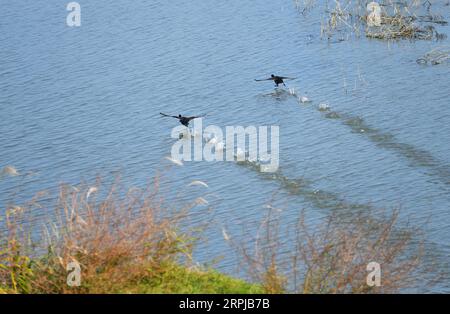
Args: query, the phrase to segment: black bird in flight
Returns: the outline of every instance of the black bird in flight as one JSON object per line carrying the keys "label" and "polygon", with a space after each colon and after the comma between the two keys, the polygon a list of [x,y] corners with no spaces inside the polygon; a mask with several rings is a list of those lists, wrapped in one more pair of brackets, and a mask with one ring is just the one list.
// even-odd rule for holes
{"label": "black bird in flight", "polygon": [[189,126],[189,122],[194,119],[202,117],[203,116],[197,116],[187,117],[183,116],[180,114],[177,116],[173,116],[162,113],[159,113],[163,116],[167,117],[171,117],[175,118],[179,120],[181,124],[187,127]]}
{"label": "black bird in flight", "polygon": [[273,80],[276,86],[278,87],[279,84],[283,84],[285,86],[284,80],[290,79],[294,79],[296,78],[284,77],[280,76],[276,76],[273,74],[271,74],[271,77],[266,79],[255,79],[255,81],[260,81]]}

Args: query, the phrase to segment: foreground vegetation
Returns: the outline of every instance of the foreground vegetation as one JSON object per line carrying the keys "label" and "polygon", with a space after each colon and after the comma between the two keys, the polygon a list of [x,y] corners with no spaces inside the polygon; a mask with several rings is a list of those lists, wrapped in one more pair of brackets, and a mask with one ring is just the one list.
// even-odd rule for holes
{"label": "foreground vegetation", "polygon": [[[37,197],[22,206],[12,206],[7,209],[2,229],[6,229],[6,233],[0,239],[0,293],[263,293],[261,286],[253,284],[221,274],[214,270],[192,266],[192,250],[201,229],[199,225],[188,227],[188,210],[196,204],[198,200],[181,210],[171,210],[161,207],[157,198],[157,182],[153,189],[141,190],[135,188],[124,193],[116,186],[103,195],[98,186],[82,187],[62,186],[56,208],[51,220],[42,225],[32,214],[33,210],[42,208]],[[80,285],[68,285],[68,275],[74,270],[69,267],[75,262],[80,268]]]}
{"label": "foreground vegetation", "polygon": [[[260,285],[252,284],[248,283],[243,280],[233,278],[219,273],[214,270],[205,270],[207,271],[194,270],[174,264],[161,266],[158,270],[142,265],[143,269],[146,269],[147,274],[140,278],[130,278],[112,285],[109,284],[105,286],[103,281],[94,281],[82,284],[81,288],[66,288],[62,286],[58,289],[63,293],[97,293],[104,294],[108,293],[143,294],[207,294],[246,294],[265,293]],[[48,293],[49,291],[43,287],[32,287],[32,278],[35,271],[40,272],[38,268],[31,267],[28,279],[20,276],[26,275],[16,269],[15,276],[19,280],[19,284],[16,288],[3,285],[0,289],[0,294],[25,293]],[[66,284],[62,281],[61,286]],[[31,281],[27,285],[27,280]]]}
{"label": "foreground vegetation", "polygon": [[[82,187],[62,186],[54,213],[45,224],[32,215],[35,209],[44,210],[36,198],[22,206],[9,206],[0,229],[7,231],[0,236],[0,293],[362,293],[397,292],[406,287],[413,287],[418,280],[422,286],[425,280],[417,274],[421,268],[422,247],[413,236],[417,231],[408,226],[398,226],[396,212],[374,219],[366,214],[356,213],[331,215],[312,231],[305,222],[303,213],[291,228],[285,226],[281,229],[279,212],[270,209],[255,239],[244,237],[247,242],[236,242],[225,237],[237,253],[247,277],[247,281],[221,274],[213,269],[200,267],[193,262],[192,250],[201,237],[204,225],[192,222],[190,212],[196,205],[207,203],[200,197],[184,208],[173,210],[161,205],[156,184],[154,188],[143,190],[134,188],[125,192],[116,186],[107,191],[102,191],[100,185]],[[380,287],[368,286],[366,280],[368,262],[379,262],[383,268],[383,281]],[[73,285],[71,277],[74,262],[80,269],[80,285]],[[208,218],[196,210],[195,219],[209,224]]]}

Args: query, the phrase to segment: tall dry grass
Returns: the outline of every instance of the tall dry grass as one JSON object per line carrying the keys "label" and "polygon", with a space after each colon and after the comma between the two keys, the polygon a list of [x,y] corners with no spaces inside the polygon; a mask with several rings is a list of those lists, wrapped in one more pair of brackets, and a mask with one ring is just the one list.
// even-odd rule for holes
{"label": "tall dry grass", "polygon": [[[281,221],[281,212],[269,206],[269,210],[261,225],[253,244],[232,242],[233,247],[238,251],[244,269],[254,281],[261,283],[267,292],[272,293],[395,293],[418,287],[425,288],[433,285],[439,280],[440,274],[436,275],[435,265],[424,263],[424,236],[420,228],[412,227],[408,222],[398,223],[399,211],[378,213],[372,216],[361,212],[343,216],[337,212],[331,214],[317,226],[308,225],[305,221],[305,211],[301,213],[296,223],[288,227]],[[367,282],[368,271],[367,267],[370,262],[377,262],[381,268],[381,286],[370,286]]]}
{"label": "tall dry grass", "polygon": [[[31,214],[33,202],[23,207],[13,207],[8,209],[5,221],[6,233],[1,237],[0,256],[0,285],[9,292],[24,293],[104,293],[113,292],[123,285],[138,282],[142,277],[150,278],[163,271],[164,266],[173,263],[190,264],[192,248],[199,235],[198,230],[190,227],[188,221],[189,211],[196,203],[190,204],[179,210],[170,210],[161,205],[163,201],[158,198],[158,181],[149,189],[133,189],[125,191],[116,184],[108,191],[102,191],[102,187],[74,187],[66,185],[61,186],[57,205],[51,218],[46,224],[38,224]],[[67,266],[72,262],[78,263],[81,268],[81,287],[70,287],[67,283],[68,271]]]}
{"label": "tall dry grass", "polygon": [[[108,190],[98,182],[93,186],[61,186],[57,204],[50,219],[44,223],[31,214],[36,210],[44,210],[38,196],[22,206],[9,206],[4,222],[6,232],[0,236],[0,292],[15,293],[103,293],[120,292],[122,287],[131,286],[136,292],[144,277],[148,281],[160,282],[174,265],[192,266],[192,251],[206,226],[210,224],[208,212],[195,211],[195,223],[192,218],[192,208],[198,204],[204,204],[205,199],[199,198],[179,209],[168,209],[159,195],[158,179],[150,188],[126,190],[116,183]],[[226,236],[238,253],[245,271],[267,293],[390,293],[416,287],[419,281],[421,287],[434,284],[427,275],[435,270],[424,266],[424,236],[420,229],[398,221],[399,212],[357,212],[335,211],[319,223],[308,224],[303,210],[294,224],[282,219],[282,212],[270,205],[267,215],[260,225],[255,239],[241,236],[242,242],[235,242]],[[367,266],[371,261],[381,265],[381,287],[372,287],[367,284]],[[68,286],[68,265],[75,262],[81,267],[81,286]]]}

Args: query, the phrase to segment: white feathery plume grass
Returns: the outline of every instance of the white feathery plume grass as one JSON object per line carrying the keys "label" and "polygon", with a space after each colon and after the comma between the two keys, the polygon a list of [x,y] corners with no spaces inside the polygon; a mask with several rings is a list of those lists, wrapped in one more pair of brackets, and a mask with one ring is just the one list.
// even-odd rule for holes
{"label": "white feathery plume grass", "polygon": [[19,176],[20,174],[16,168],[10,165],[3,167],[2,171],[0,171],[0,176],[4,175],[15,176]]}
{"label": "white feathery plume grass", "polygon": [[202,197],[198,197],[195,201],[196,204],[199,205],[206,205],[210,203]]}
{"label": "white feathery plume grass", "polygon": [[227,233],[225,228],[223,226],[222,229],[222,234],[223,236],[226,241],[230,241],[230,237]]}
{"label": "white feathery plume grass", "polygon": [[174,159],[168,156],[164,158],[166,159],[173,163],[174,164],[178,165],[179,166],[183,166],[183,162],[179,160]]}
{"label": "white feathery plume grass", "polygon": [[90,187],[87,193],[86,198],[87,199],[89,198],[91,194],[97,192],[98,190],[98,188],[96,187]]}
{"label": "white feathery plume grass", "polygon": [[204,187],[208,188],[208,186],[205,182],[197,180],[195,180],[191,182],[188,186],[191,186],[200,185]]}

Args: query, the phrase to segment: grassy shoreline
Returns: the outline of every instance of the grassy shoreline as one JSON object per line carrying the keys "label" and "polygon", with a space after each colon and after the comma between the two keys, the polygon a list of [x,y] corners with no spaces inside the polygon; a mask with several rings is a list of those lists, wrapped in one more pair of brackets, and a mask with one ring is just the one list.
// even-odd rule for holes
{"label": "grassy shoreline", "polygon": [[[122,282],[115,286],[109,286],[106,291],[101,280],[94,283],[83,284],[79,287],[68,288],[64,293],[82,293],[87,294],[91,293],[110,294],[261,294],[266,292],[261,285],[249,283],[241,279],[236,278],[220,273],[213,269],[201,270],[193,269],[180,265],[173,264],[166,265],[160,269],[156,270],[142,266],[144,271],[148,274],[140,278],[131,279],[127,282]],[[25,293],[32,292],[0,285],[0,294],[8,294]],[[49,291],[36,289],[31,293],[46,293]]]}
{"label": "grassy shoreline", "polygon": [[[41,207],[37,199],[24,205],[7,208],[5,218],[1,220],[7,232],[0,237],[0,293],[194,293],[264,293],[262,286],[223,274],[214,269],[195,266],[191,256],[193,248],[200,237],[202,225],[190,223],[190,209],[199,204],[199,199],[195,200],[184,208],[172,210],[161,204],[158,194],[158,185],[156,181],[153,186],[144,190],[133,189],[127,190],[114,186],[103,193],[99,183],[94,187],[82,187],[62,186],[52,218],[40,225],[32,215],[33,210]],[[79,266],[79,286],[69,286],[74,262]]]}
{"label": "grassy shoreline", "polygon": [[[407,225],[398,225],[398,212],[333,212],[319,225],[312,228],[306,225],[303,211],[291,231],[280,223],[281,211],[270,208],[259,229],[256,239],[227,240],[236,253],[248,281],[223,274],[212,268],[197,267],[192,256],[193,249],[202,237],[202,232],[210,223],[208,210],[195,210],[195,224],[192,219],[193,208],[200,204],[204,206],[207,202],[202,196],[180,209],[169,209],[160,201],[157,181],[152,188],[123,190],[114,186],[103,194],[101,185],[80,187],[62,186],[52,219],[46,223],[38,224],[30,213],[41,205],[35,200],[22,206],[10,206],[3,221],[7,231],[0,236],[0,293],[64,294],[69,293],[178,293],[201,294],[244,293],[393,293],[428,282],[425,277],[431,269],[422,268],[423,247],[417,228]],[[367,285],[368,264],[373,262],[382,265],[382,286]],[[79,281],[73,286],[74,263],[77,269]],[[41,236],[34,239],[39,229]]]}

